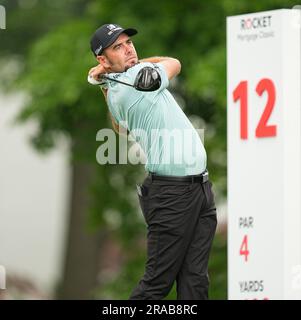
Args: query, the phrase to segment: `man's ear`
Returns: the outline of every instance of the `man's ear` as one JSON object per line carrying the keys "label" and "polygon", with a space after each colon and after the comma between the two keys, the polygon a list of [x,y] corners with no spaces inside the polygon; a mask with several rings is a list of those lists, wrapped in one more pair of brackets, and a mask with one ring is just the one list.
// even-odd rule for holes
{"label": "man's ear", "polygon": [[96,58],[99,63],[100,64],[106,69],[108,69],[110,65],[109,64],[107,58],[103,55],[99,55],[101,56],[97,56]]}

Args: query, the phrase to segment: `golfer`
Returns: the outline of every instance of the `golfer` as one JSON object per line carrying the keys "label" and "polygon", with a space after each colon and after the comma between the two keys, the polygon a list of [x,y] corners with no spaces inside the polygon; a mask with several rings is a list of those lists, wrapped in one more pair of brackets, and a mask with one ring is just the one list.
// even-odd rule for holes
{"label": "golfer", "polygon": [[[181,65],[177,59],[166,57],[153,57],[139,60],[131,38],[138,32],[132,28],[125,29],[116,24],[105,24],[96,30],[91,39],[90,44],[98,65],[89,71],[89,78],[100,84],[108,105],[115,130],[130,134],[134,137],[144,151],[147,159],[145,167],[147,175],[142,185],[137,184],[137,191],[141,208],[147,225],[147,258],[144,275],[130,295],[130,299],[141,300],[157,300],[166,297],[176,280],[177,296],[178,300],[193,299],[208,299],[209,278],[208,273],[208,260],[217,224],[214,197],[206,165],[206,152],[197,132],[168,89],[169,82],[180,73]],[[142,82],[142,89],[138,89]],[[142,90],[146,87],[150,90]],[[152,83],[156,84],[153,89]]]}

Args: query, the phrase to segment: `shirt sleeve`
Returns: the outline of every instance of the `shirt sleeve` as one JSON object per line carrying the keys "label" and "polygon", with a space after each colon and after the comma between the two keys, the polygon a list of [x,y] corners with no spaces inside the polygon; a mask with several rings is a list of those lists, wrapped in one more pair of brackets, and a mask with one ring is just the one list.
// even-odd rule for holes
{"label": "shirt sleeve", "polygon": [[122,120],[118,111],[119,110],[119,106],[115,100],[114,97],[115,99],[114,95],[109,98],[107,98],[108,100],[107,99],[109,110],[111,113],[116,123],[119,124]]}
{"label": "shirt sleeve", "polygon": [[161,63],[155,63],[152,65],[154,65],[156,69],[159,73],[161,78],[161,83],[160,90],[165,89],[169,86],[169,80],[166,71],[164,67]]}

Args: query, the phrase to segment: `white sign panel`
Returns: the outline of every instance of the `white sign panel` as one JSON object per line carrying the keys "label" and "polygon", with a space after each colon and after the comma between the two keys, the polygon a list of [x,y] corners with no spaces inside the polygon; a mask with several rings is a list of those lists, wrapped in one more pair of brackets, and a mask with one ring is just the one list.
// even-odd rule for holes
{"label": "white sign panel", "polygon": [[301,208],[300,204],[301,192],[301,115],[300,48],[301,44],[300,27],[300,10],[279,10],[242,15],[227,18],[227,120],[228,166],[228,299],[301,299]]}
{"label": "white sign panel", "polygon": [[6,289],[6,273],[5,269],[1,264],[0,267],[0,290],[2,290]]}

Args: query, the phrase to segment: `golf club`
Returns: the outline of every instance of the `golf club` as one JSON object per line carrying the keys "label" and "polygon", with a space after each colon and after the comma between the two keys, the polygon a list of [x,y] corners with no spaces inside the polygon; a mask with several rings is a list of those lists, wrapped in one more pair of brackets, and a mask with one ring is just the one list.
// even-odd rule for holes
{"label": "golf club", "polygon": [[88,78],[88,82],[94,85],[100,85],[105,83],[101,81],[102,80],[107,80],[130,86],[134,88],[139,91],[154,91],[160,88],[161,83],[161,79],[160,75],[156,69],[151,67],[143,67],[138,73],[135,79],[135,81],[133,85],[116,79],[114,79],[105,75],[103,75],[100,77],[100,81],[96,80],[91,76],[89,74]]}

